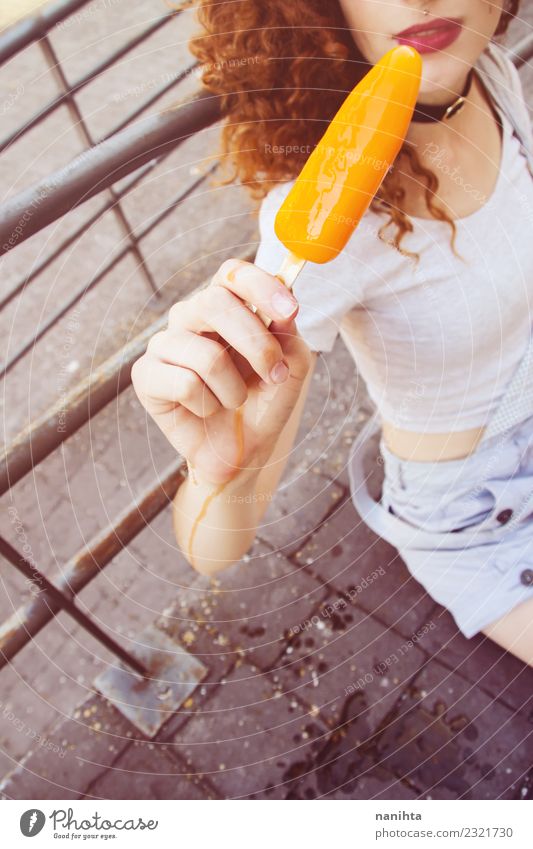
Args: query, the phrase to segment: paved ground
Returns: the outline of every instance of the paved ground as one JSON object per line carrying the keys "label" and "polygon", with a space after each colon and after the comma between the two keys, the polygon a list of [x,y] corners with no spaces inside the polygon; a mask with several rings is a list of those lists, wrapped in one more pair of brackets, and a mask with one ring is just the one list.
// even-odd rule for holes
{"label": "paved ground", "polygon": [[[189,568],[173,540],[169,510],[163,513],[80,595],[80,604],[130,649],[151,623],[207,666],[207,675],[178,711],[171,712],[158,735],[149,741],[94,689],[94,677],[114,659],[62,614],[40,633],[0,675],[0,773],[4,798],[532,798],[533,672],[483,638],[463,639],[450,617],[412,580],[396,552],[359,521],[350,502],[345,464],[349,447],[370,410],[364,387],[354,379],[353,364],[340,342],[329,356],[321,357],[295,449],[281,487],[249,555],[214,581],[198,576]],[[142,244],[148,269],[163,295],[155,305],[137,258],[129,253],[83,301],[76,315],[64,318],[9,374],[1,402],[6,440],[211,271],[224,256],[256,246],[256,223],[241,189],[211,187],[197,192]],[[133,392],[126,392],[4,497],[0,532],[19,548],[26,540],[37,563],[50,575],[117,514],[173,460],[173,452],[154,426],[144,420]],[[185,42],[192,22],[178,19],[78,96],[90,137],[99,140],[185,60]],[[0,317],[8,356],[69,292],[86,282],[119,247],[124,234],[116,217],[108,214],[101,223],[85,230],[66,258],[57,261]],[[125,5],[125,0],[96,0],[50,38],[72,81],[161,11],[159,0]],[[12,194],[65,162],[86,146],[65,109],[0,157],[0,175],[5,192]],[[216,146],[216,130],[209,130],[171,156],[123,202],[127,221],[136,230],[195,178]],[[11,62],[6,72],[13,94],[1,130],[14,129],[58,89],[37,46]],[[12,252],[1,268],[8,288],[99,207],[96,200]],[[3,620],[29,595],[23,581],[1,562],[0,616]],[[16,507],[26,539],[9,519],[9,507]],[[525,68],[523,82],[533,93],[533,78]],[[515,28],[514,38],[529,30],[525,21]]]}

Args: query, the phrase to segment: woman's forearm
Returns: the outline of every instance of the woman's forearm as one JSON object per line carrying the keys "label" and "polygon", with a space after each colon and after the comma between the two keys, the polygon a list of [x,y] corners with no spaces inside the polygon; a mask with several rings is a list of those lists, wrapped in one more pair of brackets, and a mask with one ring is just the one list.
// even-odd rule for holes
{"label": "woman's forearm", "polygon": [[[203,508],[207,500],[216,488],[211,484],[196,483],[188,477],[177,492],[174,501],[174,528],[177,541],[189,563],[200,573],[211,575],[240,560],[252,545],[259,525],[278,488],[295,441],[317,357],[317,353],[311,352],[311,361],[299,395],[285,424],[282,428],[274,444],[263,443],[254,456],[254,468],[245,468],[233,480],[229,481],[220,493],[210,500],[204,513]],[[190,552],[191,533],[199,516],[192,542],[192,558]]]}
{"label": "woman's forearm", "polygon": [[253,543],[258,525],[272,495],[257,490],[258,470],[244,470],[217,494],[215,486],[201,482],[194,483],[189,475],[177,491],[173,504],[173,523],[176,540],[188,562],[201,574],[212,575],[240,560]]}

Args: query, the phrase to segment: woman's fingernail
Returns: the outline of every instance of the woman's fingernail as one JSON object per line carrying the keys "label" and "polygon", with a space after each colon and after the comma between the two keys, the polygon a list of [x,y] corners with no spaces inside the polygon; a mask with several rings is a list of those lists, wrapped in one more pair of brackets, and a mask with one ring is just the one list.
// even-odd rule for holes
{"label": "woman's fingernail", "polygon": [[272,297],[272,304],[278,313],[283,317],[289,317],[294,311],[297,305],[295,301],[289,296],[280,292],[276,292]]}
{"label": "woman's fingernail", "polygon": [[278,384],[285,382],[289,375],[289,370],[287,366],[284,362],[279,362],[271,369],[270,376],[273,382]]}

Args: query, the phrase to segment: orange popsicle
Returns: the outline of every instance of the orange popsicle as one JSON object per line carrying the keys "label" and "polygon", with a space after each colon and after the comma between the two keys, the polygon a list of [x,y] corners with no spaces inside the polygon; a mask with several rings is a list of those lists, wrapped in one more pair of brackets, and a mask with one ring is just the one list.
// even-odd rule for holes
{"label": "orange popsicle", "polygon": [[400,150],[411,121],[419,90],[422,68],[422,58],[415,49],[407,46],[397,46],[386,53],[350,93],[332,120],[317,146],[308,159],[276,216],[274,228],[279,239],[292,253],[304,260],[321,263],[333,260],[343,248],[369,206],[381,183]]}

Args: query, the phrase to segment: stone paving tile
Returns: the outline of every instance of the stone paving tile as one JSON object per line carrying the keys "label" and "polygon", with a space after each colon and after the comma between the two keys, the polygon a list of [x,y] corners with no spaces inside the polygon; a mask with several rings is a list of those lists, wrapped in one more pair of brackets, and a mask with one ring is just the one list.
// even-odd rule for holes
{"label": "stone paving tile", "polygon": [[368,416],[371,406],[365,389],[354,367],[353,359],[339,335],[331,352],[320,354],[316,363],[301,422],[287,466],[291,479],[309,472],[321,474],[344,487],[349,486],[348,462],[351,445],[362,424]]}
{"label": "stone paving tile", "polygon": [[[518,43],[525,35],[530,35],[533,30],[533,8],[530,3],[522,2],[520,6],[519,16],[511,24],[505,40],[505,43],[508,48]],[[526,103],[533,119],[533,66],[531,60],[520,69],[520,74]]]}
{"label": "stone paving tile", "polygon": [[258,540],[251,551],[238,563],[219,573],[204,596],[189,610],[189,617],[197,622],[202,620],[215,628],[219,634],[223,633],[228,646],[235,649],[235,658],[241,657],[263,669],[268,669],[282,652],[287,641],[287,635],[294,624],[309,616],[311,612],[325,597],[324,591],[313,578],[301,568],[296,568],[278,553],[273,553]]}
{"label": "stone paving tile", "polygon": [[[143,3],[130,8],[126,0],[93,0],[50,30],[50,38],[70,81],[87,72],[97,63],[122,46],[126,41],[135,36],[167,11],[168,7],[160,0],[143,0]],[[180,17],[169,25],[179,24]]]}
{"label": "stone paving tile", "polygon": [[[63,499],[69,499],[75,495],[82,497],[85,483],[81,477],[79,485],[75,478],[84,474],[89,480],[98,501],[107,505],[108,518],[113,520],[122,507],[138,497],[144,486],[153,485],[171,463],[179,459],[175,451],[152,420],[148,419],[131,386],[123,392],[116,401],[109,404],[93,419],[63,443],[60,450],[48,458],[39,466],[53,483],[55,494],[60,493]],[[94,506],[93,499],[83,506],[85,510]],[[109,496],[115,489],[118,494],[116,499]]]}
{"label": "stone paving tile", "polygon": [[[43,479],[32,488],[30,480],[26,478],[28,484],[22,491],[17,484],[12,493],[12,497],[4,502],[4,509],[1,513],[1,531],[3,536],[18,551],[25,555],[28,560],[35,564],[36,568],[48,576],[56,570],[58,563],[57,558],[62,556],[54,548],[56,531],[51,529],[51,517],[59,516],[63,501],[52,496],[50,487],[47,481]],[[26,580],[23,576],[19,604],[13,599],[16,606],[29,599],[29,585]],[[4,571],[14,573],[16,569],[6,563]],[[15,509],[13,514],[8,513],[9,506]],[[12,523],[11,516],[17,520]],[[61,539],[61,530],[57,534]],[[64,557],[59,562],[64,564]]]}
{"label": "stone paving tile", "polygon": [[[48,68],[46,61],[38,45],[32,45],[9,59],[9,73],[5,65],[3,71],[2,126],[2,137],[9,135],[17,131],[29,121],[33,115],[41,111],[44,103],[54,98],[59,91],[52,70]],[[0,27],[3,28],[2,17],[5,13],[5,3],[0,11]],[[8,182],[3,180],[2,186],[4,192],[8,187]]]}
{"label": "stone paving tile", "polygon": [[339,744],[337,753],[339,769],[356,780],[360,773],[379,776],[381,770],[393,773],[425,798],[481,799],[518,798],[523,797],[524,775],[532,765],[530,756],[533,727],[525,718],[502,705],[433,659],[402,696],[391,715],[365,747],[358,750],[358,758],[352,758],[358,730],[348,727],[346,736]]}
{"label": "stone paving tile", "polygon": [[47,0],[18,0],[16,7],[11,4],[4,5],[0,11],[0,28],[4,29],[21,19],[25,16],[36,12],[40,6],[44,4]]}
{"label": "stone paving tile", "polygon": [[[104,207],[104,200],[100,197],[95,197],[56,222],[45,227],[29,239],[17,245],[16,249],[10,251],[2,257],[2,270],[5,277],[5,284],[6,294],[14,289],[15,285],[26,280],[29,271],[33,271],[44,259],[61,245],[67,237],[71,237],[80,230],[94,235],[95,230],[90,230],[86,223],[93,216]],[[114,235],[112,226],[110,221],[108,237]],[[105,230],[99,230],[100,238],[106,238]],[[88,257],[83,261],[88,263],[94,261],[94,257]],[[16,193],[15,186],[12,193]],[[45,172],[39,176],[45,176]]]}
{"label": "stone paving tile", "polygon": [[[0,533],[18,549],[28,542],[35,564],[48,575],[63,567],[65,561],[93,534],[101,531],[102,527],[115,520],[120,511],[137,498],[146,486],[152,485],[176,457],[175,451],[157,428],[149,426],[147,435],[144,431],[144,416],[136,397],[129,390],[122,394],[117,404],[111,404],[88,425],[79,430],[30,474],[25,476],[4,498],[5,509],[0,516]],[[161,522],[170,528],[169,539],[173,537],[170,507]],[[161,556],[154,537],[150,534],[153,559]],[[139,451],[141,440],[149,442],[148,451]],[[175,547],[176,569],[183,559]]]}
{"label": "stone paving tile", "polygon": [[165,741],[170,737],[203,707],[204,703],[226,678],[240,656],[230,644],[224,628],[220,628],[215,624],[211,624],[208,618],[212,611],[207,601],[216,585],[208,576],[198,575],[196,579],[180,589],[175,599],[169,603],[156,620],[156,626],[173,639],[177,645],[183,645],[188,652],[195,655],[206,667],[208,672],[192,695],[168,721],[156,739]]}
{"label": "stone paving tile", "polygon": [[[128,299],[132,308],[137,303],[137,311],[146,298],[145,286],[131,257],[127,256],[101,281],[101,292],[98,285],[78,302],[79,312],[72,311],[57,322],[38,342],[33,356],[24,357],[10,370],[6,382],[5,411],[9,436],[13,437],[56,402],[63,402],[67,393],[129,339],[132,321],[126,321],[121,303]],[[9,356],[15,355],[19,343],[31,341],[35,331],[51,318],[50,311],[66,298],[56,293],[56,282],[44,277],[42,283],[46,288],[38,292],[36,287],[31,286],[27,289],[41,298],[48,298],[47,314],[28,326],[26,307],[18,303],[25,319],[23,328],[13,328],[18,342],[10,345]],[[85,287],[99,263],[94,257],[84,261],[83,252],[72,261],[64,272],[65,279],[70,280],[71,291]],[[120,287],[124,279],[130,283],[131,295]],[[41,306],[31,307],[31,314],[40,315]],[[116,237],[111,233],[110,240]]]}
{"label": "stone paving tile", "polygon": [[166,751],[167,746],[135,741],[107,770],[104,775],[91,783],[82,799],[134,799],[138,800],[173,799],[209,799],[218,798],[217,794],[198,777],[187,774],[187,767],[174,756],[169,756]]}
{"label": "stone paving tile", "polygon": [[[60,613],[56,618],[31,640],[29,644],[21,650],[7,668],[2,670],[2,704],[6,707],[0,713],[0,746],[7,756],[18,759],[22,758],[33,743],[44,745],[49,739],[53,728],[71,715],[77,704],[94,695],[93,679],[105,666],[116,662],[113,656],[102,645],[64,613]],[[115,636],[120,643],[131,648],[134,643],[119,633]],[[104,630],[115,630],[104,623]],[[151,614],[146,621],[153,620]],[[147,622],[141,622],[139,628]]]}
{"label": "stone paving tile", "polygon": [[[146,264],[165,296],[168,291],[186,293],[211,277],[225,259],[249,253],[254,255],[258,246],[257,221],[252,212],[250,200],[244,188],[238,185],[215,186],[213,177],[200,185],[150,233],[141,242]],[[216,126],[202,131],[197,137],[202,150],[207,143],[213,149],[218,144],[219,132]],[[176,180],[176,190],[191,185],[189,176],[184,186],[182,179]]]}
{"label": "stone paving tile", "polygon": [[29,749],[48,741],[47,729],[57,721],[57,712],[37,692],[24,681],[11,665],[1,670],[1,680],[2,690],[0,700],[0,778],[13,770]]}
{"label": "stone paving tile", "polygon": [[349,496],[341,502],[336,510],[302,549],[295,553],[294,561],[305,566],[312,573],[338,591],[340,597],[373,614],[387,625],[408,637],[415,633],[418,627],[425,622],[434,602],[417,581],[412,577],[395,549],[382,539],[376,536],[358,516]]}
{"label": "stone paving tile", "polygon": [[[220,130],[213,128],[185,140],[151,171],[149,175],[130,191],[123,199],[122,205],[131,227],[137,232],[144,229],[156,217],[169,207],[178,195],[191,185],[213,165],[214,137]],[[218,193],[212,192],[212,187],[208,177],[207,182],[200,186],[199,192],[209,192],[217,204],[225,198],[234,204],[234,215],[239,215],[243,208],[250,212],[251,204],[243,190],[237,186],[221,188]],[[180,231],[188,226],[185,205],[176,216],[180,221]],[[175,100],[183,95],[181,87],[170,96]],[[211,212],[206,209],[206,218],[211,216]],[[157,108],[162,111],[164,101]],[[174,259],[173,266],[177,263]]]}
{"label": "stone paving tile", "polygon": [[[76,98],[93,138],[99,140],[109,133],[147,100],[194,61],[187,47],[188,37],[197,27],[190,12],[176,17],[133,49],[117,63],[100,74],[77,94]],[[105,32],[105,40],[95,48],[108,56],[112,51],[112,45],[126,42],[132,37],[139,23],[139,30],[147,27],[168,10],[163,0],[143,0],[141,7],[130,17],[124,0],[118,0],[118,7],[122,6],[121,20],[114,14],[100,11],[101,27]],[[148,113],[161,111],[171,103],[178,102],[198,88],[198,81],[194,75],[189,85],[179,84],[149,108]],[[80,39],[77,44],[83,59],[83,46],[87,36],[80,32]],[[76,60],[66,57],[67,65],[71,68]],[[123,17],[128,13],[128,29],[124,28]],[[85,51],[85,55],[91,60],[92,51]]]}
{"label": "stone paving tile", "polygon": [[[58,321],[50,337],[56,347],[58,339],[66,339],[70,344],[70,356],[68,361],[72,369],[71,358],[78,368],[66,388],[76,385],[82,375],[92,372],[106,359],[137,335],[148,320],[156,317],[145,308],[152,295],[152,290],[142,273],[137,260],[128,253],[92,288],[87,292],[79,303],[79,318],[77,324],[72,324],[68,316]],[[109,248],[98,232],[88,231],[84,242],[72,257],[71,264],[81,264],[85,272],[81,279],[86,285],[94,275],[100,273],[117,251],[125,247],[124,231],[115,224],[117,236],[110,232],[106,233]],[[88,263],[83,260],[92,243],[95,253],[92,263]],[[103,225],[111,232],[111,223],[106,219]],[[71,328],[74,342],[70,342],[69,332]],[[73,277],[72,273],[67,269],[69,279]]]}
{"label": "stone paving tile", "polygon": [[[103,264],[115,257],[121,245],[123,234],[112,211],[108,211],[97,221],[90,226],[86,225],[80,234],[68,248],[51,262],[9,305],[2,309],[0,323],[2,330],[8,326],[15,335],[9,342],[26,340],[32,331],[54,315],[59,305],[89,282],[92,276],[97,274]],[[85,320],[85,304],[94,304],[94,297],[87,292],[61,322],[64,326],[69,324],[73,337],[81,338],[91,354],[95,339],[103,329],[100,325],[80,326]],[[63,365],[76,356],[75,346],[69,341],[65,351],[58,348],[54,354]],[[114,276],[114,286],[117,291],[131,269],[126,264],[122,269],[122,275]],[[44,365],[38,356],[25,363],[31,373]],[[46,245],[39,259],[42,263],[51,247],[57,247],[63,242],[60,237],[58,242]],[[51,376],[48,372],[48,389],[54,389],[59,375]],[[73,234],[72,222],[62,236]],[[129,289],[135,294],[135,282],[128,280]],[[79,228],[86,217],[79,216],[75,219]],[[102,207],[105,199],[101,198],[93,212]],[[107,306],[106,298],[100,308]],[[28,322],[29,313],[32,317],[32,323]],[[80,345],[80,355],[85,354]],[[98,284],[94,291],[101,291]],[[31,268],[26,267],[26,276]]]}
{"label": "stone paving tile", "polygon": [[[281,693],[292,700],[297,699],[309,706],[313,715],[319,716],[328,727],[342,734],[342,726],[347,720],[356,721],[358,745],[373,735],[379,724],[425,661],[426,657],[417,644],[409,645],[405,639],[391,629],[386,629],[370,615],[349,605],[335,610],[336,597],[329,597],[310,620],[302,622],[293,629],[297,634],[291,641],[272,673],[272,677]],[[423,636],[419,642],[423,647]]]}
{"label": "stone paving tile", "polygon": [[[0,532],[18,551],[23,551],[25,544],[31,547],[25,550],[26,557],[33,560],[41,570],[46,571],[45,566],[51,559],[50,547],[43,529],[43,514],[53,510],[58,501],[57,494],[53,488],[52,476],[45,463],[37,467],[9,490],[2,499],[2,509],[0,513]],[[5,570],[14,573],[15,569],[6,563]],[[56,467],[59,465],[56,457]]]}
{"label": "stone paving tile", "polygon": [[191,719],[169,743],[174,746],[176,753],[184,759],[192,773],[207,776],[224,798],[286,798],[291,789],[298,785],[312,763],[312,757],[326,731],[320,721],[291,708],[289,700],[273,691],[272,685],[265,676],[255,675],[249,670],[246,687],[242,686],[242,669],[229,675],[224,685],[215,692],[199,714]]}
{"label": "stone paving tile", "polygon": [[157,577],[144,573],[142,565],[132,563],[133,579],[125,591],[121,592],[120,587],[126,579],[127,561],[132,557],[124,552],[120,557],[122,565],[119,578],[115,579],[115,570],[111,567],[109,580],[94,581],[88,590],[84,591],[83,600],[84,610],[89,611],[94,621],[121,644],[130,650],[135,651],[138,645],[137,639],[139,634],[153,622],[154,618],[161,616],[168,603],[169,591],[179,595],[180,591],[172,591],[170,581],[159,581]]}
{"label": "stone paving tile", "polygon": [[[147,465],[137,468],[135,457],[131,454],[126,461],[128,469],[122,466],[119,454],[116,450],[112,458],[94,460],[88,451],[82,461],[75,462],[75,455],[71,454],[68,462],[64,461],[62,472],[58,472],[55,488],[60,498],[46,518],[47,528],[57,568],[66,560],[87,544],[104,529],[115,522],[121,513],[139,499],[146,489],[156,485],[160,471]],[[166,459],[172,463],[177,456],[171,449],[166,452]],[[171,524],[171,506],[166,510],[166,521]],[[180,554],[176,548],[176,559]]]}
{"label": "stone paving tile", "polygon": [[195,584],[199,576],[185,559],[178,546],[173,533],[171,507],[168,506],[135,538],[130,545],[114,558],[101,575],[101,589],[117,601],[117,606],[124,604],[138,605],[158,615],[168,604],[169,598],[178,597],[182,591]]}
{"label": "stone paving tile", "polygon": [[64,481],[58,475],[57,488],[60,497],[45,517],[41,533],[47,536],[52,569],[44,570],[50,574],[62,568],[65,562],[80,549],[90,544],[94,536],[98,535],[131,502],[131,495],[115,474],[111,473],[103,463],[86,458],[86,463],[78,462],[76,473],[71,476],[67,468],[64,472]]}
{"label": "stone paving tile", "polygon": [[9,563],[3,559],[0,563],[0,621],[3,622],[17,610],[20,603],[21,596],[26,594],[28,586],[24,577]]}
{"label": "stone paving tile", "polygon": [[78,799],[89,783],[100,775],[116,758],[118,754],[130,744],[132,739],[139,736],[135,728],[106,701],[96,694],[75,711],[72,718],[58,723],[48,736],[46,741],[59,749],[53,752],[42,747],[29,752],[15,772],[5,778],[0,785],[0,790],[7,798],[20,799]]}
{"label": "stone paving tile", "polygon": [[324,752],[319,755],[317,760],[324,759],[324,764],[317,767],[315,771],[305,777],[287,798],[292,799],[306,799],[345,800],[349,799],[372,800],[413,800],[421,797],[416,792],[394,776],[385,770],[380,770],[378,778],[363,774],[358,776],[356,780],[337,769],[335,757],[333,748],[334,744],[325,746]]}
{"label": "stone paving tile", "polygon": [[[3,701],[32,729],[44,734],[63,712],[68,714],[75,704],[92,692],[92,680],[104,665],[114,661],[112,655],[65,614],[61,613],[44,628],[2,673]],[[91,584],[82,591],[77,604],[120,643],[130,649],[135,649],[136,635],[164,609],[170,595],[180,593],[180,584],[174,580],[175,564],[170,557],[157,556],[156,539],[152,544],[154,569],[147,568],[131,549],[122,551]],[[13,732],[13,724],[2,722],[1,733],[6,732],[5,751],[12,756],[22,756],[28,744],[28,738]],[[17,605],[21,597],[19,585],[4,599],[3,607]],[[188,566],[189,580],[196,580],[196,574]],[[26,709],[32,710],[32,716],[26,716]]]}
{"label": "stone paving tile", "polygon": [[[18,762],[13,760],[10,756],[6,755],[2,750],[2,743],[0,738],[0,776],[5,776],[15,768]],[[5,799],[8,797],[0,790],[0,799]],[[0,789],[1,787],[1,781],[0,783]]]}
{"label": "stone paving tile", "polygon": [[291,480],[283,479],[258,528],[257,533],[260,538],[267,540],[270,547],[288,556],[298,549],[309,535],[318,528],[325,517],[334,509],[344,494],[344,490],[336,484],[321,476],[307,473]]}
{"label": "stone paving tile", "polygon": [[[144,411],[131,385],[121,393],[115,401],[111,402],[92,419],[89,423],[74,434],[63,444],[62,451],[67,465],[73,470],[79,457],[89,453],[96,460],[104,462],[108,467],[120,472],[120,478],[127,481],[136,479],[147,467],[152,469],[154,478],[165,469],[176,456],[176,452],[154,422]],[[140,451],[141,441],[144,450]]]}
{"label": "stone paving tile", "polygon": [[[159,558],[153,571],[145,567],[131,548],[120,553],[92,583],[84,589],[78,598],[78,606],[84,611],[90,613],[92,619],[127,649],[135,651],[138,634],[159,615],[168,603],[168,598],[181,595],[180,585],[174,579],[175,566],[170,558]],[[27,647],[25,658],[15,663],[22,673],[49,703],[68,710],[92,689],[93,678],[101,671],[103,666],[115,662],[112,655],[65,614],[61,614],[32,640],[32,645]],[[189,583],[198,577],[189,566]]]}
{"label": "stone paving tile", "polygon": [[522,713],[533,723],[533,668],[526,665],[481,633],[467,640],[458,629],[451,614],[440,605],[436,605],[429,617],[436,627],[427,633],[423,646],[431,656],[508,707]]}
{"label": "stone paving tile", "polygon": [[[37,693],[46,705],[55,709],[57,719],[61,716],[66,717],[76,704],[93,693],[92,680],[106,664],[115,662],[113,655],[100,643],[65,613],[59,613],[49,625],[41,630],[16,657],[13,664],[20,677],[20,681],[26,682],[27,689]],[[126,641],[118,636],[118,641],[128,645]]]}
{"label": "stone paving tile", "polygon": [[[2,154],[0,161],[0,178],[5,195],[17,194],[52,172],[66,165],[79,154],[85,147],[69,114],[67,107],[63,105],[26,133],[18,138],[16,143],[9,146]],[[34,64],[36,80],[42,67],[39,63],[37,54],[34,52],[30,61]],[[49,76],[49,72],[45,71],[45,77]],[[49,88],[49,84],[44,87]]]}
{"label": "stone paving tile", "polygon": [[[41,631],[2,674],[3,700],[28,727],[44,734],[63,712],[67,713],[82,699],[92,692],[92,680],[102,667],[113,660],[113,656],[65,614],[61,614]],[[152,535],[152,568],[146,566],[132,548],[121,552],[91,584],[83,590],[78,599],[80,609],[92,614],[93,619],[129,649],[135,648],[135,635],[165,608],[169,597],[180,593],[180,582],[175,579],[177,560],[166,554],[162,544]],[[28,737],[13,731],[14,726],[8,722],[4,723],[0,714],[1,733],[6,732],[6,740],[1,743],[10,756],[22,757],[28,744]],[[8,613],[26,596],[24,578],[6,592],[0,592],[0,613]],[[170,521],[168,516],[159,516],[159,540]],[[187,581],[196,580],[197,576],[187,563]],[[26,716],[26,708],[32,709],[32,716]],[[6,761],[4,773],[11,767]],[[2,565],[2,573],[10,569]]]}
{"label": "stone paving tile", "polygon": [[[42,659],[29,646],[20,653],[16,664],[12,663],[1,670],[0,741],[0,750],[2,754],[2,770],[0,778],[12,770],[30,749],[47,743],[49,739],[49,730],[59,721],[56,707],[36,689],[30,675],[41,669],[43,665]],[[63,711],[68,712],[76,703],[63,704]],[[25,679],[21,673],[27,669],[29,681]],[[83,691],[82,698],[87,695]]]}

